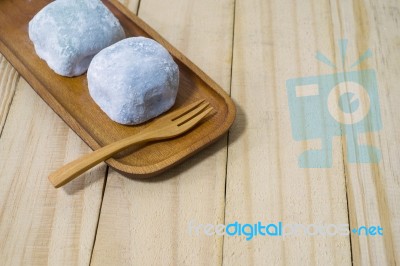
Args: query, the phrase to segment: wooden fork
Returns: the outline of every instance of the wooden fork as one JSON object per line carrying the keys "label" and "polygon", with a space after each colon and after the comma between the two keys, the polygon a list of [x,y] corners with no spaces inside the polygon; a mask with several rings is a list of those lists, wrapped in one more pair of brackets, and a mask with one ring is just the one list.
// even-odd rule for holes
{"label": "wooden fork", "polygon": [[51,174],[50,173],[49,179],[53,186],[57,188],[64,185],[94,166],[129,147],[136,144],[175,137],[187,131],[203,119],[212,109],[207,102],[200,100],[159,118],[142,131],[134,135],[105,146],[86,155],[63,166]]}

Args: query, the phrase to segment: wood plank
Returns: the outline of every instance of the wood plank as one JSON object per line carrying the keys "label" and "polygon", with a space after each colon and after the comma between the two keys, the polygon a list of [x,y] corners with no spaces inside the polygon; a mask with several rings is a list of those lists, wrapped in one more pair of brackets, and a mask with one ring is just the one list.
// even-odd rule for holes
{"label": "wood plank", "polygon": [[[318,141],[296,141],[292,138],[286,81],[292,78],[330,73],[329,67],[321,65],[315,60],[315,52],[321,49],[328,54],[333,53],[336,41],[332,33],[330,1],[302,1],[262,0],[254,1],[236,0],[233,67],[231,95],[238,104],[239,108],[236,122],[231,130],[228,157],[226,204],[225,223],[270,223],[326,225],[333,224],[348,224],[346,193],[341,139],[333,139],[333,166],[329,168],[299,168],[298,163],[298,156],[307,149],[314,149],[321,145]],[[350,265],[351,261],[349,236],[307,236],[300,231],[299,235],[286,237],[258,236],[247,242],[243,236],[224,237],[223,263],[226,265]],[[314,112],[322,112],[316,108]]]}
{"label": "wood plank", "polygon": [[400,166],[399,162],[400,136],[399,112],[400,92],[398,88],[398,78],[400,74],[400,54],[399,47],[400,35],[399,31],[400,23],[400,2],[395,0],[379,1],[366,1],[358,0],[350,2],[341,2],[332,7],[341,19],[340,27],[335,28],[335,36],[346,36],[348,40],[349,60],[354,61],[368,49],[371,49],[373,56],[356,68],[375,70],[378,87],[381,119],[383,127],[380,131],[369,134],[358,134],[359,143],[369,144],[381,150],[382,160],[376,164],[347,164],[345,168],[349,204],[350,222],[351,228],[357,228],[364,225],[369,227],[380,225],[383,229],[383,236],[365,236],[363,230],[363,236],[352,234],[351,240],[354,265],[397,265],[400,260]]}
{"label": "wood plank", "polygon": [[11,65],[0,53],[0,136],[7,117],[8,113],[15,91],[16,86],[19,76],[15,69]]}
{"label": "wood plank", "polygon": [[140,2],[140,0],[118,0],[119,2],[125,6],[130,10],[136,14],[136,12],[139,6]]}
{"label": "wood plank", "polygon": [[[142,181],[129,179],[111,171],[108,177],[92,261],[93,265],[130,265],[134,264],[145,265],[163,264],[168,265],[184,264],[189,265],[215,265],[221,263],[222,237],[191,236],[188,232],[188,224],[192,220],[198,223],[223,223],[226,155],[226,137],[215,144],[157,178]],[[230,82],[233,6],[233,0],[214,1],[210,0],[200,1],[173,1],[147,0],[141,2],[139,16],[221,85],[225,89],[229,88]]]}
{"label": "wood plank", "polygon": [[21,78],[18,83],[15,96],[0,140],[0,256],[3,265],[88,265],[90,260],[100,208],[105,172],[104,164],[69,184],[63,189],[54,189],[47,178],[48,174],[67,162],[86,153],[90,150],[40,98],[26,82]]}

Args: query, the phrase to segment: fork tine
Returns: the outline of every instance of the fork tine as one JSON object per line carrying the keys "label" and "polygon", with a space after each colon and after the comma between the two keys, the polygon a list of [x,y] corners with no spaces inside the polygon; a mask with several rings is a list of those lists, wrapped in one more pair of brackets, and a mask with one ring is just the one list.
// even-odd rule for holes
{"label": "fork tine", "polygon": [[204,99],[201,99],[184,107],[174,111],[171,113],[166,115],[165,118],[171,119],[172,120],[176,119],[190,111],[205,101]]}
{"label": "fork tine", "polygon": [[199,122],[210,113],[213,109],[214,108],[210,107],[205,110],[204,110],[200,113],[199,113],[191,119],[187,120],[182,124],[178,125],[179,127],[180,128],[185,131],[191,128]]}
{"label": "fork tine", "polygon": [[180,125],[184,123],[188,120],[194,117],[209,106],[209,104],[208,102],[204,102],[195,108],[181,116],[176,119],[173,119],[172,121],[179,126]]}

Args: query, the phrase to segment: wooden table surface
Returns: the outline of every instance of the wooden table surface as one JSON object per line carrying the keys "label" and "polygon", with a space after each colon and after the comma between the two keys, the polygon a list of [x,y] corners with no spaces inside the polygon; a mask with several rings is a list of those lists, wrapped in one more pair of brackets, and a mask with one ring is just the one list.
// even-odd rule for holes
{"label": "wooden table surface", "polygon": [[[53,189],[47,178],[48,174],[64,164],[90,151],[87,145],[53,112],[4,58],[0,56],[0,265],[322,265],[395,265],[400,263],[400,122],[400,92],[398,81],[400,74],[400,2],[396,0],[375,1],[359,0],[340,1],[234,0],[141,0],[121,1],[207,73],[229,93],[237,105],[237,117],[229,133],[216,143],[169,171],[149,180],[133,180],[123,176],[102,164],[61,189]],[[345,65],[353,62],[369,48],[373,56],[362,62],[356,69],[373,69],[376,74],[382,129],[353,136],[378,148],[383,156],[378,163],[352,163],[347,160],[348,151],[344,137],[333,137],[332,166],[320,168],[301,168],[297,161],[301,153],[321,146],[320,139],[297,141],[293,136],[286,81],[293,78],[315,76],[350,70]],[[288,224],[345,225],[350,229],[365,226],[382,226],[384,235],[333,235],[257,236],[248,241],[242,236],[195,235],[189,225],[235,223],[279,222]],[[343,69],[338,44],[341,39],[347,39],[347,57]],[[315,59],[317,51],[329,58],[337,69]],[[326,107],[322,104],[311,108],[318,114]],[[327,126],[324,134],[330,134]]]}

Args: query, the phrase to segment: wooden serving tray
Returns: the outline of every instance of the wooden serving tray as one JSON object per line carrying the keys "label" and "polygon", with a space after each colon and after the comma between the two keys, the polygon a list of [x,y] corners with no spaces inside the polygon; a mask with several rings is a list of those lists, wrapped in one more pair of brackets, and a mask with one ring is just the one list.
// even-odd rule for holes
{"label": "wooden serving tray", "polygon": [[[59,76],[49,68],[46,63],[37,56],[28,35],[28,23],[36,13],[51,1],[47,0],[24,1],[0,0],[0,51],[43,99],[92,149],[97,149],[108,144],[136,133],[149,125],[153,121],[137,126],[125,126],[114,122],[106,116],[91,98],[88,92],[86,74],[78,77],[70,78]],[[187,134],[177,138],[165,141],[150,143],[143,146],[134,148],[106,161],[107,164],[119,171],[138,177],[147,177],[157,174],[178,163],[211,143],[224,134],[232,124],[235,116],[235,107],[230,97],[211,79],[149,26],[119,3],[113,0],[103,0],[104,4],[110,9],[119,20],[128,36],[143,36],[152,38],[162,44],[172,55],[180,70],[180,84],[176,103],[171,111],[202,98],[206,99],[216,111]]]}

